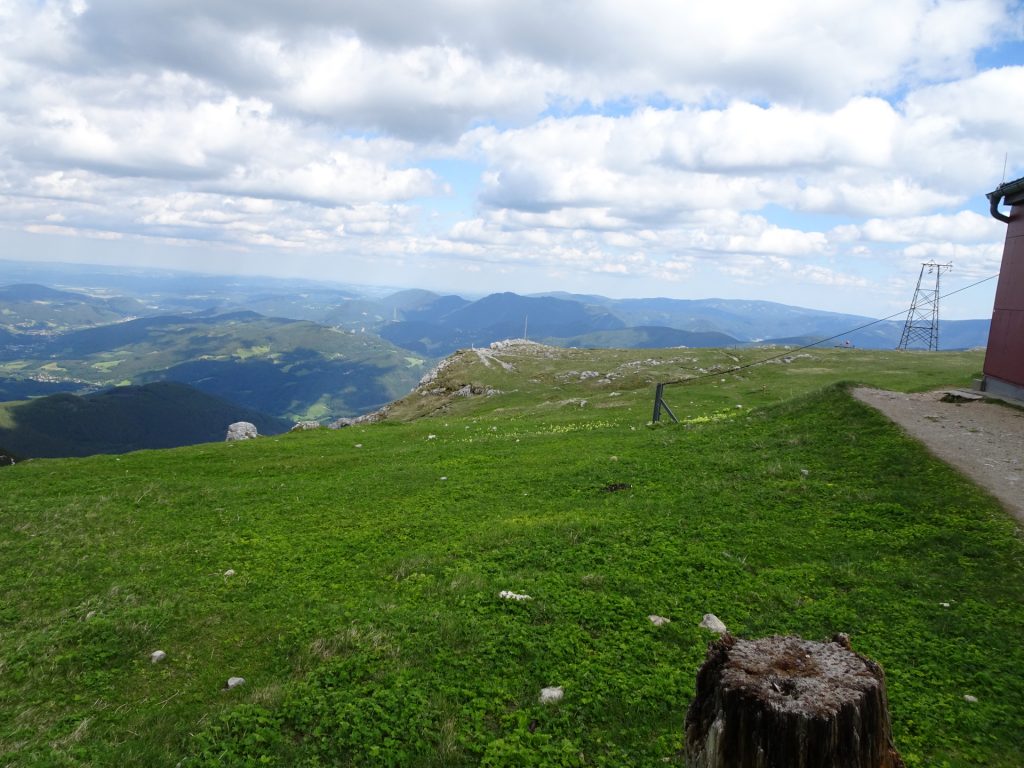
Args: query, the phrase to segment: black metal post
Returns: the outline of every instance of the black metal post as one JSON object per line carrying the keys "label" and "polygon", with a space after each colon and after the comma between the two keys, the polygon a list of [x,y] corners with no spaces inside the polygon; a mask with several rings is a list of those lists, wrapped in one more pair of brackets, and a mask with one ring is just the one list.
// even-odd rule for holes
{"label": "black metal post", "polygon": [[660,416],[662,408],[668,413],[674,423],[678,423],[678,420],[667,403],[663,400],[664,383],[660,383],[656,385],[656,394],[652,419],[652,422],[657,423],[660,421]]}

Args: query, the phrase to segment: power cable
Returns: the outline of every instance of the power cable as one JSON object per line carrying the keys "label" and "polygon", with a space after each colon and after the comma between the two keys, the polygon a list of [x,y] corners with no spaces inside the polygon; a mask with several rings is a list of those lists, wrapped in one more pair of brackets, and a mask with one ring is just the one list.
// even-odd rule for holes
{"label": "power cable", "polygon": [[[732,368],[664,382],[664,385],[670,385],[694,382],[702,379],[730,374],[766,363],[819,345],[870,327],[902,315],[906,315],[910,308],[907,308],[883,318],[878,319],[824,339],[792,349],[788,349],[784,352],[756,361],[737,366]],[[941,296],[940,300],[977,286],[998,277],[998,273],[971,284],[945,294]]]}

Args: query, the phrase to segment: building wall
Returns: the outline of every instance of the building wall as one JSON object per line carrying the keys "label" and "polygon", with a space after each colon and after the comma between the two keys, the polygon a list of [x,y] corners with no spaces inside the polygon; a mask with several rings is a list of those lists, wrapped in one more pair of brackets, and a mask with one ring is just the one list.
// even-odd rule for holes
{"label": "building wall", "polygon": [[1010,212],[1011,221],[1008,225],[984,367],[986,390],[1024,399],[1024,205],[1015,205]]}

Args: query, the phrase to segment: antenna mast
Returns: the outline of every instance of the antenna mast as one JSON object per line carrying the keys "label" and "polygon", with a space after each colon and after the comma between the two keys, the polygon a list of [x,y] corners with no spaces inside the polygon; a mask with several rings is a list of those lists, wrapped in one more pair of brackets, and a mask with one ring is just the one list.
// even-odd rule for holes
{"label": "antenna mast", "polygon": [[[928,262],[922,264],[917,284],[897,350],[906,351],[910,345],[917,343],[923,344],[930,351],[937,351],[939,347],[939,314],[940,280],[942,272],[952,269],[952,263],[942,264]],[[934,274],[934,287],[930,288],[925,282],[926,270],[928,275]]]}

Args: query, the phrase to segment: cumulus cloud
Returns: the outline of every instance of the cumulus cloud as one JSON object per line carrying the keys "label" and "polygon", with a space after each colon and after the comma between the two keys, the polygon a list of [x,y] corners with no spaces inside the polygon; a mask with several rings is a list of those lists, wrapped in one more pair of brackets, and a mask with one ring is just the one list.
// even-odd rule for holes
{"label": "cumulus cloud", "polygon": [[408,199],[436,192],[439,183],[432,172],[418,167],[393,167],[409,149],[390,139],[339,139],[291,120],[277,117],[272,104],[256,99],[242,100],[230,94],[212,93],[202,85],[163,74],[154,78],[140,76],[134,86],[164,95],[135,104],[105,103],[84,99],[78,90],[56,81],[36,85],[36,111],[31,120],[7,120],[0,128],[11,156],[7,163],[13,174],[30,172],[35,168],[62,168],[56,175],[87,171],[113,178],[174,180],[199,190],[337,205]]}
{"label": "cumulus cloud", "polygon": [[996,241],[1005,230],[1005,226],[991,217],[968,211],[962,211],[951,215],[937,214],[912,218],[872,219],[864,223],[859,229],[860,236],[865,240],[877,242],[908,243],[925,241],[930,242],[975,243]]}
{"label": "cumulus cloud", "polygon": [[1006,23],[1006,7],[998,0],[843,0],[839,2],[737,0],[726,7],[664,0],[642,0],[629,4],[575,0],[554,4],[540,0],[511,3],[489,0],[468,5],[457,0],[331,3],[313,0],[291,3],[182,0],[140,3],[121,0],[37,4],[16,0],[10,15],[43,31],[35,44],[18,44],[20,56],[107,74],[181,72],[247,97],[262,98],[307,114],[347,121],[405,135],[425,135],[427,131],[457,135],[467,122],[482,118],[529,119],[547,104],[602,103],[654,93],[687,103],[734,99],[834,108],[863,93],[886,91],[908,84],[971,74],[974,52],[990,43]]}
{"label": "cumulus cloud", "polygon": [[998,273],[1003,250],[1001,243],[994,243],[975,245],[966,245],[944,242],[915,243],[903,249],[902,253],[909,272],[925,262],[935,262],[952,263],[957,276],[971,279],[986,278]]}
{"label": "cumulus cloud", "polygon": [[555,273],[678,281],[713,273],[746,280],[766,266],[796,282],[839,290],[865,287],[859,267],[956,253],[976,270],[991,264],[1003,231],[973,203],[998,180],[1005,154],[1024,158],[1024,140],[1013,120],[1024,108],[1024,67],[1012,62],[978,72],[975,57],[1022,33],[1018,8],[1001,0],[785,0],[775,3],[741,0],[722,6],[666,0],[604,1],[397,0],[393,3],[247,0],[7,0],[0,9],[0,227],[87,238],[150,238],[170,242],[217,242],[231,249],[319,253],[424,265],[441,263],[492,269],[529,265]]}
{"label": "cumulus cloud", "polygon": [[[467,136],[492,165],[483,177],[482,201],[494,207],[530,211],[549,211],[566,207],[601,207],[624,219],[669,218],[675,213],[708,208],[733,208],[756,210],[773,203],[800,210],[857,215],[908,215],[958,203],[964,198],[944,184],[925,185],[932,172],[918,180],[918,169],[907,164],[899,151],[919,130],[918,124],[881,99],[858,98],[831,112],[736,103],[723,110],[677,109],[644,109],[624,117],[590,116],[561,119],[548,118],[526,128],[509,130],[481,129]],[[957,138],[948,130],[930,146],[956,146]],[[964,154],[962,174],[973,173],[977,183],[979,170]]]}

